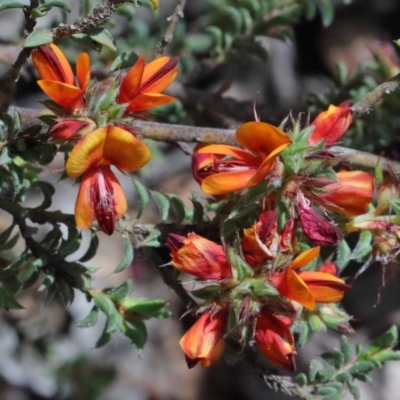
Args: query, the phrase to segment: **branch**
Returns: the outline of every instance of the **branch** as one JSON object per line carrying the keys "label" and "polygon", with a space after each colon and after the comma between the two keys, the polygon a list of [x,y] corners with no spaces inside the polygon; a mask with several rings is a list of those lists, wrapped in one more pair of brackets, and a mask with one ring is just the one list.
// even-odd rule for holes
{"label": "branch", "polygon": [[66,38],[71,36],[76,33],[85,33],[92,29],[97,27],[107,21],[116,10],[119,5],[124,4],[131,4],[131,2],[127,0],[103,0],[102,3],[95,7],[90,14],[77,20],[76,22],[70,25],[65,25],[61,23],[60,25],[52,30],[53,37]]}
{"label": "branch", "polygon": [[[200,143],[198,142],[219,144],[238,145],[235,136],[235,130],[231,129],[226,129],[210,128],[180,125],[152,122],[140,120],[136,120],[133,125],[136,128],[138,135],[145,139],[174,143],[179,142]],[[383,157],[365,152],[360,151],[339,146],[333,146],[328,150],[339,158],[345,159],[347,163],[355,166],[367,168],[374,168],[379,164],[384,171],[389,171],[400,177],[400,162],[389,160]],[[14,110],[19,112],[24,125],[37,124],[38,122],[37,118],[44,113],[39,110],[24,108],[15,108]]]}
{"label": "branch", "polygon": [[158,44],[154,55],[154,59],[160,57],[164,54],[166,46],[172,41],[176,25],[179,20],[184,17],[183,10],[186,4],[186,0],[178,0],[176,7],[172,15],[167,18],[168,26],[164,35],[160,42]]}
{"label": "branch", "polygon": [[[7,112],[8,109],[14,97],[16,91],[16,87],[19,79],[22,67],[24,66],[31,53],[32,48],[23,48],[20,52],[16,60],[12,65],[10,73],[6,77],[0,81],[0,86],[2,89],[0,92],[0,113]],[[32,9],[39,7],[39,0],[31,0],[29,8],[24,8],[25,22],[25,26],[24,33],[27,35],[32,32],[36,24],[36,19],[31,15]]]}
{"label": "branch", "polygon": [[400,89],[400,74],[398,74],[392,78],[388,81],[384,82],[378,86],[370,92],[363,98],[351,107],[352,112],[353,116],[357,118],[369,113],[375,104],[382,100],[382,99],[396,90]]}

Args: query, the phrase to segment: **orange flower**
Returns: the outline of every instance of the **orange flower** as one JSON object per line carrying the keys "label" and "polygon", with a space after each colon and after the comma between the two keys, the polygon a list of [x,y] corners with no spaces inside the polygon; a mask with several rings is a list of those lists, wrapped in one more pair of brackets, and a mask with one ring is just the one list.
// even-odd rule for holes
{"label": "orange flower", "polygon": [[177,57],[171,59],[166,56],[155,60],[146,65],[142,55],[139,58],[122,81],[117,102],[129,104],[127,110],[129,112],[136,111],[142,111],[172,102],[175,98],[161,93],[170,85],[177,75],[179,70],[175,68],[178,61]]}
{"label": "orange flower", "polygon": [[223,310],[215,313],[208,311],[204,313],[179,341],[180,345],[186,356],[186,361],[189,368],[193,368],[198,362],[201,362],[201,366],[206,367],[210,365],[218,350],[222,341],[223,330],[228,318],[228,310]]}
{"label": "orange flower", "polygon": [[127,208],[126,198],[118,180],[108,165],[91,168],[83,175],[75,207],[75,215],[76,225],[82,228],[86,228],[90,226],[95,217],[100,228],[104,232],[109,235],[113,233],[116,221],[122,217],[125,213]]}
{"label": "orange flower", "polygon": [[174,234],[169,235],[168,245],[171,249],[172,265],[180,271],[205,279],[218,280],[232,277],[231,269],[228,263],[222,246],[217,244],[194,233],[189,233],[187,237]]}
{"label": "orange flower", "polygon": [[84,228],[89,227],[94,216],[104,232],[111,234],[114,228],[115,220],[121,218],[126,209],[126,199],[117,179],[110,169],[111,164],[125,172],[134,172],[141,168],[150,160],[151,154],[146,144],[127,131],[115,126],[107,126],[96,129],[85,136],[74,146],[66,163],[66,172],[69,177],[76,178],[83,175],[82,183],[75,207],[75,217],[77,226]]}
{"label": "orange flower", "polygon": [[284,296],[299,303],[308,309],[312,310],[315,309],[316,303],[328,303],[340,301],[344,297],[344,292],[351,288],[349,285],[345,284],[343,280],[331,274],[329,269],[324,269],[328,272],[314,271],[306,271],[296,272],[295,270],[305,266],[312,261],[319,255],[320,247],[314,247],[302,253],[293,260],[284,271],[273,276],[272,281],[280,293]]}
{"label": "orange flower", "polygon": [[[204,146],[196,151],[200,154],[215,154],[212,162],[210,157],[208,157],[210,161],[206,166],[203,161],[200,165],[196,175],[202,179],[202,188],[205,193],[215,195],[228,193],[250,187],[262,182],[273,169],[276,157],[288,146],[292,143],[289,137],[281,130],[271,125],[261,122],[248,122],[239,127],[236,133],[236,140],[248,150],[241,149],[237,147],[225,145],[212,145]],[[196,152],[193,157],[198,157]]]}
{"label": "orange flower", "polygon": [[291,371],[295,371],[295,357],[296,353],[293,335],[285,322],[272,314],[265,308],[263,308],[258,315],[255,330],[255,340],[261,352],[271,363]]}
{"label": "orange flower", "polygon": [[37,83],[41,88],[49,97],[68,111],[73,111],[83,106],[83,96],[90,79],[90,60],[87,53],[82,53],[78,56],[76,64],[77,79],[78,85],[76,82],[71,67],[66,58],[59,48],[53,43],[48,46],[41,46],[33,51],[32,56],[32,61],[41,78]]}
{"label": "orange flower", "polygon": [[315,199],[326,209],[342,214],[350,216],[356,216],[366,212],[370,203],[371,203],[374,190],[374,177],[369,173],[362,171],[341,171],[336,174],[337,181],[329,184],[323,187],[323,192],[315,195]]}
{"label": "orange flower", "polygon": [[331,145],[337,142],[337,141],[347,130],[352,120],[351,108],[349,106],[349,101],[341,103],[339,106],[330,105],[327,111],[320,113],[313,122],[314,129],[309,137],[308,142],[311,146],[315,146],[322,141],[324,141],[326,145]]}
{"label": "orange flower", "polygon": [[260,215],[258,222],[250,228],[244,230],[244,236],[241,243],[243,252],[249,265],[253,266],[266,260],[275,258],[276,254],[279,237],[276,235],[277,229],[277,215],[275,211],[266,211]]}

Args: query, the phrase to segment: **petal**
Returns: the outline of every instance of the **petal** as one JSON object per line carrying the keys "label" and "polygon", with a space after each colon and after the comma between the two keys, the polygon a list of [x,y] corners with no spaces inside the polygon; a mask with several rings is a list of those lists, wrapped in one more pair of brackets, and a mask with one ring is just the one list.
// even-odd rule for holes
{"label": "petal", "polygon": [[194,367],[198,361],[203,361],[202,366],[208,366],[211,362],[215,351],[218,347],[219,342],[222,338],[223,330],[227,319],[228,313],[225,311],[221,311],[213,315],[207,310],[195,323],[180,340],[179,343],[187,358],[189,368]]}
{"label": "petal", "polygon": [[248,165],[255,166],[259,166],[263,160],[261,158],[253,155],[247,151],[234,146],[213,144],[215,145],[206,145],[199,149],[198,153],[202,154],[209,153],[221,155],[230,156],[237,160],[242,161]]}
{"label": "petal", "polygon": [[90,201],[90,191],[95,179],[96,171],[95,169],[91,169],[83,175],[75,205],[75,221],[77,226],[81,228],[87,228],[91,225],[94,218],[94,210],[92,205]]}
{"label": "petal", "polygon": [[152,76],[159,70],[163,68],[170,60],[170,57],[166,56],[163,56],[152,61],[146,65],[145,65],[143,74],[142,79],[142,83],[146,82]]}
{"label": "petal", "polygon": [[36,81],[43,91],[45,93],[53,100],[60,105],[66,109],[70,111],[80,107],[83,91],[75,86],[55,81],[40,80]]}
{"label": "petal", "polygon": [[175,98],[170,96],[158,93],[147,93],[145,94],[139,94],[133,97],[129,101],[129,105],[126,111],[143,111],[173,102]]}
{"label": "petal", "polygon": [[[40,47],[32,52],[31,58],[34,65],[41,79],[45,80],[56,81],[60,81],[63,74],[61,70],[59,71],[56,64],[55,66],[48,58],[52,55],[48,55],[49,49],[45,47]],[[58,62],[55,59],[54,62]]]}
{"label": "petal", "polygon": [[312,261],[319,255],[320,251],[320,247],[318,246],[307,250],[296,257],[290,265],[289,268],[295,269],[300,268],[306,265]]}
{"label": "petal", "polygon": [[256,153],[267,156],[277,149],[282,148],[279,152],[292,143],[291,139],[282,131],[278,128],[266,123],[251,121],[253,122],[248,122],[242,125],[237,129],[236,136],[238,142],[244,147]]}
{"label": "petal", "polygon": [[118,220],[121,219],[126,212],[127,208],[127,202],[125,194],[121,186],[119,181],[115,175],[111,170],[111,169],[107,167],[103,167],[103,172],[106,177],[110,183],[113,189],[115,208]]}
{"label": "petal", "polygon": [[183,246],[176,251],[172,248],[171,254],[172,260],[172,265],[180,271],[205,279],[217,280],[232,277],[231,272],[221,245],[219,245],[209,240],[195,234],[191,233],[183,241]]}
{"label": "petal", "polygon": [[272,363],[276,365],[287,369],[291,371],[295,370],[295,360],[294,358],[296,354],[294,340],[292,333],[287,325],[277,317],[264,309],[258,314],[255,330],[255,340],[262,354]]}
{"label": "petal", "polygon": [[298,274],[288,267],[280,276],[276,276],[272,278],[279,292],[284,296],[299,303],[308,309],[313,310],[315,309],[315,301],[313,296],[310,290],[303,280],[299,276]]}
{"label": "petal", "polygon": [[65,83],[69,84],[74,85],[75,81],[74,75],[71,67],[68,61],[63,53],[59,48],[59,47],[52,43],[49,44],[49,45],[56,56],[61,65],[65,78]]}
{"label": "petal", "polygon": [[127,103],[137,95],[140,93],[141,82],[144,70],[145,64],[144,56],[140,56],[139,58],[129,71],[122,81],[121,85],[118,99],[118,103]]}
{"label": "petal", "polygon": [[103,156],[108,163],[114,165],[123,172],[133,172],[138,170],[148,163],[151,157],[150,151],[147,145],[142,141],[138,139],[132,134],[125,130],[115,126],[109,126],[108,128],[106,140],[104,145]]}
{"label": "petal", "polygon": [[338,107],[330,105],[327,111],[320,113],[313,122],[314,129],[310,135],[308,141],[311,146],[314,146],[323,140],[329,145],[334,144],[347,130],[352,120],[352,116],[348,101],[341,103]]}
{"label": "petal", "polygon": [[305,271],[299,273],[299,278],[303,280],[308,287],[317,303],[328,303],[340,301],[343,297],[345,291],[349,290],[351,286],[346,284],[343,280],[335,276],[323,272],[315,271]]}
{"label": "petal", "polygon": [[317,195],[317,200],[321,202],[326,209],[350,216],[357,216],[366,212],[370,203],[371,203],[374,191],[374,177],[369,173],[362,171],[341,171],[337,173],[336,172],[337,182],[326,185],[323,189],[324,192]]}
{"label": "petal", "polygon": [[107,135],[108,127],[101,127],[91,132],[79,141],[72,150],[66,164],[66,172],[68,176],[75,178],[83,174],[90,168],[99,164],[103,159],[103,148]]}
{"label": "petal", "polygon": [[90,59],[88,54],[86,53],[80,53],[77,59],[76,68],[76,69],[79,86],[83,91],[87,89],[86,88],[90,80]]}
{"label": "petal", "polygon": [[254,170],[249,170],[247,171],[231,172],[227,172],[219,173],[208,176],[203,179],[201,186],[203,191],[207,194],[215,195],[224,194],[236,191],[241,190],[247,187],[248,182],[254,174]]}
{"label": "petal", "polygon": [[179,70],[175,67],[178,61],[177,57],[171,59],[153,74],[148,76],[147,72],[148,66],[145,67],[142,79],[142,83],[141,90],[144,93],[149,93],[151,92],[156,93],[160,93],[166,89],[172,82],[178,74]]}

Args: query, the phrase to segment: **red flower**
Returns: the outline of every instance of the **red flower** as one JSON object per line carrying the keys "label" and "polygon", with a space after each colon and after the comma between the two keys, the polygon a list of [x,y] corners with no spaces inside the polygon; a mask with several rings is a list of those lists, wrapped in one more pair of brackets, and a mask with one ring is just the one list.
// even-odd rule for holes
{"label": "red flower", "polygon": [[283,272],[276,274],[271,278],[278,291],[284,296],[299,303],[308,309],[313,310],[317,303],[328,303],[340,301],[343,298],[344,294],[350,287],[341,279],[331,273],[335,271],[331,267],[325,266],[319,271],[304,271],[296,272],[296,270],[305,266],[315,259],[319,255],[320,247],[314,247],[302,253],[292,261]]}
{"label": "red flower", "polygon": [[49,134],[52,138],[62,140],[75,140],[79,139],[83,136],[93,131],[96,126],[94,122],[89,119],[64,119],[56,124],[50,129]]}
{"label": "red flower", "polygon": [[[210,145],[199,148],[197,148],[193,156],[195,160],[192,164],[198,169],[193,172],[196,178],[201,181],[202,188],[205,193],[215,195],[228,193],[250,187],[262,182],[273,169],[275,165],[276,157],[288,146],[292,143],[289,137],[281,130],[271,125],[261,122],[248,122],[239,127],[236,133],[236,140],[248,150],[241,149],[237,147],[225,145]],[[205,158],[201,159],[198,154],[206,154]]]}
{"label": "red flower", "polygon": [[327,145],[331,145],[337,142],[342,135],[346,132],[352,120],[351,108],[349,106],[349,101],[341,103],[338,107],[330,105],[327,111],[320,113],[313,122],[314,129],[309,137],[308,142],[312,147],[323,141]]}
{"label": "red flower", "polygon": [[362,171],[341,171],[336,174],[337,181],[329,184],[323,187],[322,192],[315,195],[316,200],[326,209],[337,212],[344,215],[355,216],[362,214],[366,212],[370,203],[371,203],[374,191],[374,177],[369,173]]}
{"label": "red flower", "polygon": [[215,313],[208,311],[204,313],[179,341],[180,345],[186,356],[186,361],[189,368],[193,368],[199,361],[203,367],[208,367],[211,363],[217,352],[222,341],[223,330],[228,318],[228,310],[223,310]]}
{"label": "red flower", "polygon": [[127,131],[115,126],[105,126],[97,129],[84,136],[73,148],[67,161],[66,168],[67,175],[73,178],[83,175],[81,186],[75,207],[75,217],[77,226],[84,228],[89,227],[94,216],[105,233],[112,234],[116,219],[120,219],[126,210],[126,199],[117,179],[110,169],[111,164],[123,172],[134,172],[141,168],[150,160],[151,154],[146,144]]}
{"label": "red flower", "polygon": [[258,313],[255,330],[255,340],[262,354],[273,364],[291,371],[295,371],[295,357],[296,353],[293,335],[285,322],[272,314],[265,307]]}
{"label": "red flower", "polygon": [[77,226],[82,228],[86,228],[90,226],[95,217],[100,229],[104,232],[109,235],[113,233],[116,221],[121,218],[125,214],[127,207],[126,198],[118,180],[108,165],[91,168],[83,175],[75,206],[75,218]]}
{"label": "red flower", "polygon": [[193,233],[189,233],[187,237],[174,234],[169,235],[168,245],[171,249],[172,265],[180,271],[205,279],[218,280],[232,277],[231,269],[228,263],[222,246],[218,245],[211,241]]}
{"label": "red flower", "polygon": [[139,58],[122,81],[119,94],[117,101],[119,103],[128,103],[127,112],[142,111],[172,102],[176,99],[161,93],[170,85],[177,75],[179,70],[176,67],[178,61],[177,57],[171,59],[166,56],[155,60],[146,65],[142,55]]}
{"label": "red flower", "polygon": [[90,79],[90,60],[87,53],[82,53],[78,56],[76,64],[77,79],[78,83],[76,83],[71,67],[66,58],[59,48],[53,43],[48,46],[41,46],[32,52],[32,61],[41,78],[38,83],[42,90],[52,99],[68,111],[73,111],[83,106],[83,96]]}

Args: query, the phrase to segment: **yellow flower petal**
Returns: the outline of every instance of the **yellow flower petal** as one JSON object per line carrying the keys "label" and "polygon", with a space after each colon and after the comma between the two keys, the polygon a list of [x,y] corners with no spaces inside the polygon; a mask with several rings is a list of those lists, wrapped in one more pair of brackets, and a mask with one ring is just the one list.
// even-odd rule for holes
{"label": "yellow flower petal", "polygon": [[320,252],[320,248],[319,246],[306,250],[306,251],[297,256],[289,266],[288,268],[295,269],[300,268],[306,265],[316,258],[319,254]]}

